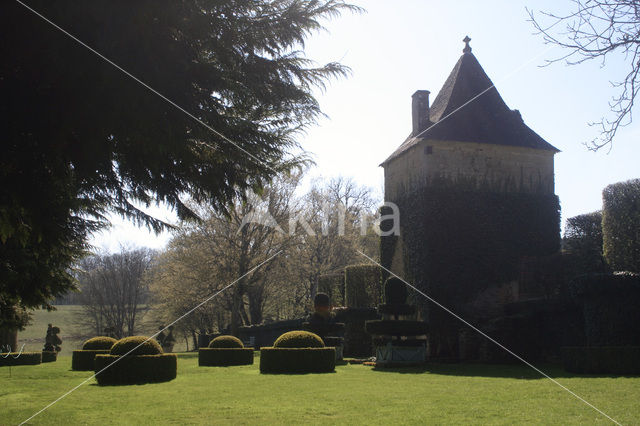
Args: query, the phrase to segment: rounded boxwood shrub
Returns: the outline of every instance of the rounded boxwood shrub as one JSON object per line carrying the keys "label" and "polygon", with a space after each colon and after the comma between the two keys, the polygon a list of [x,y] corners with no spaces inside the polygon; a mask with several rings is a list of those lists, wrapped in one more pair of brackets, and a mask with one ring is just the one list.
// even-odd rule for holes
{"label": "rounded boxwood shrub", "polygon": [[274,343],[274,348],[321,348],[325,346],[322,339],[317,335],[307,331],[298,330],[296,331],[292,331],[282,334]]}
{"label": "rounded boxwood shrub", "polygon": [[10,352],[7,357],[7,352],[3,352],[5,353],[0,353],[0,366],[7,366],[30,365],[36,365],[42,363],[42,352]]}
{"label": "rounded boxwood shrub", "polygon": [[208,348],[245,348],[241,340],[234,336],[228,335],[224,335],[215,338],[209,343]]}
{"label": "rounded boxwood shrub", "polygon": [[82,350],[110,350],[113,345],[117,340],[111,337],[105,336],[97,336],[87,340],[83,343]]}
{"label": "rounded boxwood shrub", "polygon": [[133,356],[140,355],[155,355],[164,353],[160,345],[156,340],[145,336],[131,336],[118,340],[111,348],[110,353],[113,355],[129,355]]}
{"label": "rounded boxwood shrub", "polygon": [[99,385],[121,385],[155,383],[169,381],[174,379],[177,374],[177,356],[174,354],[162,354],[152,355],[132,355],[124,356],[107,354],[101,355],[96,355],[94,363],[96,375],[96,379]]}
{"label": "rounded boxwood shrub", "polygon": [[334,347],[314,347],[308,348],[272,347],[262,347],[260,353],[260,373],[324,373],[333,372],[335,369],[336,356]]}

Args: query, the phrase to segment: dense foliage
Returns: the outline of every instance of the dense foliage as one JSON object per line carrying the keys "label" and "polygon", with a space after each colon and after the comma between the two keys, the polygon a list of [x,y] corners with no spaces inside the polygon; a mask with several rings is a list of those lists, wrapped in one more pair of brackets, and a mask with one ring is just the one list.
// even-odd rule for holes
{"label": "dense foliage", "polygon": [[93,371],[95,366],[94,364],[95,356],[99,354],[110,354],[110,349],[91,349],[87,350],[83,349],[84,350],[76,350],[72,352],[72,370],[77,371]]}
{"label": "dense foliage", "polygon": [[385,282],[384,288],[385,298],[385,302],[390,305],[400,305],[406,303],[408,291],[407,290],[407,285],[403,281],[396,277],[389,277]]}
{"label": "dense foliage", "polygon": [[198,354],[198,366],[222,366],[245,365],[253,364],[254,356],[254,350],[251,348],[208,348],[200,348]]}
{"label": "dense foliage", "polygon": [[213,339],[209,344],[209,348],[245,348],[241,340],[234,336],[226,335],[222,335],[224,336],[219,336]]}
{"label": "dense foliage", "polygon": [[335,371],[335,347],[329,347],[284,348],[271,347],[262,347],[260,353],[260,373],[326,373]]}
{"label": "dense foliage", "polygon": [[57,359],[58,352],[54,351],[42,351],[42,363],[55,362]]}
{"label": "dense foliage", "polygon": [[[383,260],[390,262],[389,247],[397,245],[397,239],[402,238],[404,248],[403,254],[406,279],[426,294],[453,310],[460,310],[460,305],[468,303],[489,286],[519,279],[519,263],[523,257],[552,255],[560,250],[560,218],[558,197],[552,194],[495,192],[484,191],[469,183],[441,182],[402,195],[396,202],[401,214],[400,237],[382,237]],[[444,311],[419,298],[416,302],[426,320],[431,324],[430,337],[433,344],[432,350],[455,353],[452,342],[457,341],[459,322]]]}
{"label": "dense foliage", "polygon": [[376,306],[381,302],[382,290],[382,281],[381,270],[377,265],[365,264],[360,265],[353,265],[345,267],[345,305],[349,307],[371,307]]}
{"label": "dense foliage", "polygon": [[117,2],[106,0],[83,2],[31,0],[29,6],[188,112],[189,116],[17,2],[0,3],[0,26],[3,30],[0,48],[0,113],[2,119],[3,153],[0,160],[0,258],[4,266],[0,272],[0,302],[35,308],[74,287],[69,266],[84,253],[87,234],[105,225],[110,211],[157,231],[169,226],[141,209],[160,202],[170,206],[182,220],[197,218],[196,212],[184,202],[185,196],[223,211],[248,189],[258,189],[279,171],[288,170],[306,159],[298,155],[297,134],[322,114],[312,90],[325,84],[329,78],[346,74],[346,68],[336,63],[316,67],[299,49],[310,34],[322,29],[321,20],[355,8],[337,0],[304,1],[278,0],[204,0]]}
{"label": "dense foliage", "polygon": [[110,350],[113,345],[117,340],[111,337],[105,336],[97,336],[87,340],[83,343],[82,350]]}
{"label": "dense foliage", "polygon": [[301,331],[292,331],[282,334],[274,343],[274,348],[319,348],[324,347],[323,340],[316,334],[306,331],[299,330]]}
{"label": "dense foliage", "polygon": [[605,272],[606,267],[603,255],[602,212],[598,211],[572,217],[567,219],[563,241],[563,250],[571,255],[576,267],[584,273],[593,272]]}
{"label": "dense foliage", "polygon": [[94,365],[96,375],[96,379],[99,385],[113,385],[136,384],[152,383],[169,381],[175,379],[177,372],[177,356],[174,354],[158,354],[156,355],[142,355],[122,357],[118,355],[96,355]]}
{"label": "dense foliage", "polygon": [[612,346],[631,345],[640,346],[640,296],[640,275],[628,273],[616,273],[614,274],[591,274],[576,278],[571,284],[571,297],[582,304],[586,342],[590,346]]}
{"label": "dense foliage", "polygon": [[640,178],[607,186],[603,192],[603,217],[602,224],[604,255],[607,262],[614,270],[640,272]]}
{"label": "dense foliage", "polygon": [[131,356],[142,355],[154,355],[163,353],[162,348],[156,340],[145,336],[129,336],[121,339],[114,343],[110,350],[110,354],[115,355],[127,355]]}

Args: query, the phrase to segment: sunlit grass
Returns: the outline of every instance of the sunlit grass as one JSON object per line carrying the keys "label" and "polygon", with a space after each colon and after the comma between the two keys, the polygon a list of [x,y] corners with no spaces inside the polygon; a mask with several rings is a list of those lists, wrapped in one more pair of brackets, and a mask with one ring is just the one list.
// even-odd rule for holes
{"label": "sunlit grass", "polygon": [[[519,366],[434,364],[425,368],[400,371],[375,371],[363,365],[340,365],[333,374],[285,375],[261,375],[258,370],[259,358],[253,366],[225,367],[198,367],[195,353],[180,356],[177,380],[166,383],[132,386],[98,387],[93,379],[34,419],[33,424],[141,424],[282,423],[421,423],[455,424],[466,423],[518,424],[525,423],[558,424],[609,423],[605,418],[546,379],[540,378],[528,368]],[[11,368],[11,378],[7,367],[0,368],[0,424],[17,424],[89,377],[90,372],[70,372],[70,357],[61,357],[56,363]],[[544,367],[552,376],[623,424],[640,423],[640,378],[575,376],[567,374],[556,367]]]}

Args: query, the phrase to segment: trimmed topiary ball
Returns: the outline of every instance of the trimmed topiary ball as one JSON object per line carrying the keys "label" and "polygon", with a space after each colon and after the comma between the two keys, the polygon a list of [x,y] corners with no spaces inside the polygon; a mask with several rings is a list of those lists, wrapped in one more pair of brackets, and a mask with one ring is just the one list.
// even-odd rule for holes
{"label": "trimmed topiary ball", "polygon": [[328,295],[324,293],[317,293],[314,299],[314,307],[319,307],[328,308],[330,305],[330,300]]}
{"label": "trimmed topiary ball", "polygon": [[228,335],[224,335],[215,338],[209,343],[208,348],[245,348],[241,340],[234,336]]}
{"label": "trimmed topiary ball", "polygon": [[303,331],[291,331],[283,334],[274,342],[274,348],[321,348],[325,346],[322,339],[316,334],[307,331]]}
{"label": "trimmed topiary ball", "polygon": [[401,305],[406,303],[407,297],[407,290],[406,285],[403,281],[395,277],[391,277],[386,280],[385,285],[385,295],[386,303],[390,305]]}
{"label": "trimmed topiary ball", "polygon": [[109,350],[117,340],[111,337],[105,336],[98,336],[89,339],[85,341],[82,347],[82,350]]}
{"label": "trimmed topiary ball", "polygon": [[[110,355],[123,355],[127,354],[132,355],[153,355],[162,354],[163,352],[162,348],[156,340],[143,336],[131,336],[118,340],[111,348]],[[133,350],[134,352],[128,353]]]}

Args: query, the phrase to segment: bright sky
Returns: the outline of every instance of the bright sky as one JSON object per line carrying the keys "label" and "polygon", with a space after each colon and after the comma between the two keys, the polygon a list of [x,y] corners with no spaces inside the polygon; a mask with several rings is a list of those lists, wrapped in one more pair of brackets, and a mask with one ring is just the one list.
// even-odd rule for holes
{"label": "bright sky", "polygon": [[[383,182],[383,171],[378,165],[411,133],[411,95],[418,89],[431,90],[431,103],[462,52],[464,35],[470,35],[474,54],[510,108],[519,109],[526,124],[561,151],[555,158],[556,192],[560,197],[563,219],[599,209],[601,205],[601,191],[607,184],[639,177],[640,125],[635,123],[620,130],[612,150],[589,151],[582,145],[597,135],[597,129],[587,125],[608,113],[608,104],[614,92],[609,81],[622,80],[627,70],[622,58],[612,58],[604,68],[597,61],[571,67],[559,63],[543,68],[544,60],[560,56],[562,51],[545,45],[540,37],[534,35],[525,7],[561,13],[571,2],[528,0],[477,1],[371,0],[355,0],[368,11],[359,15],[346,15],[327,24],[328,32],[313,36],[305,48],[308,57],[320,62],[339,61],[352,68],[352,76],[329,84],[326,93],[318,93],[318,98],[329,119],[323,119],[300,140],[303,148],[312,154],[318,166],[310,172],[315,176],[349,176],[381,193]],[[161,248],[171,236],[165,234],[158,236],[115,218],[114,227],[94,237],[93,244],[111,251],[120,244]],[[159,209],[152,209],[161,217],[172,217],[169,213]]]}

